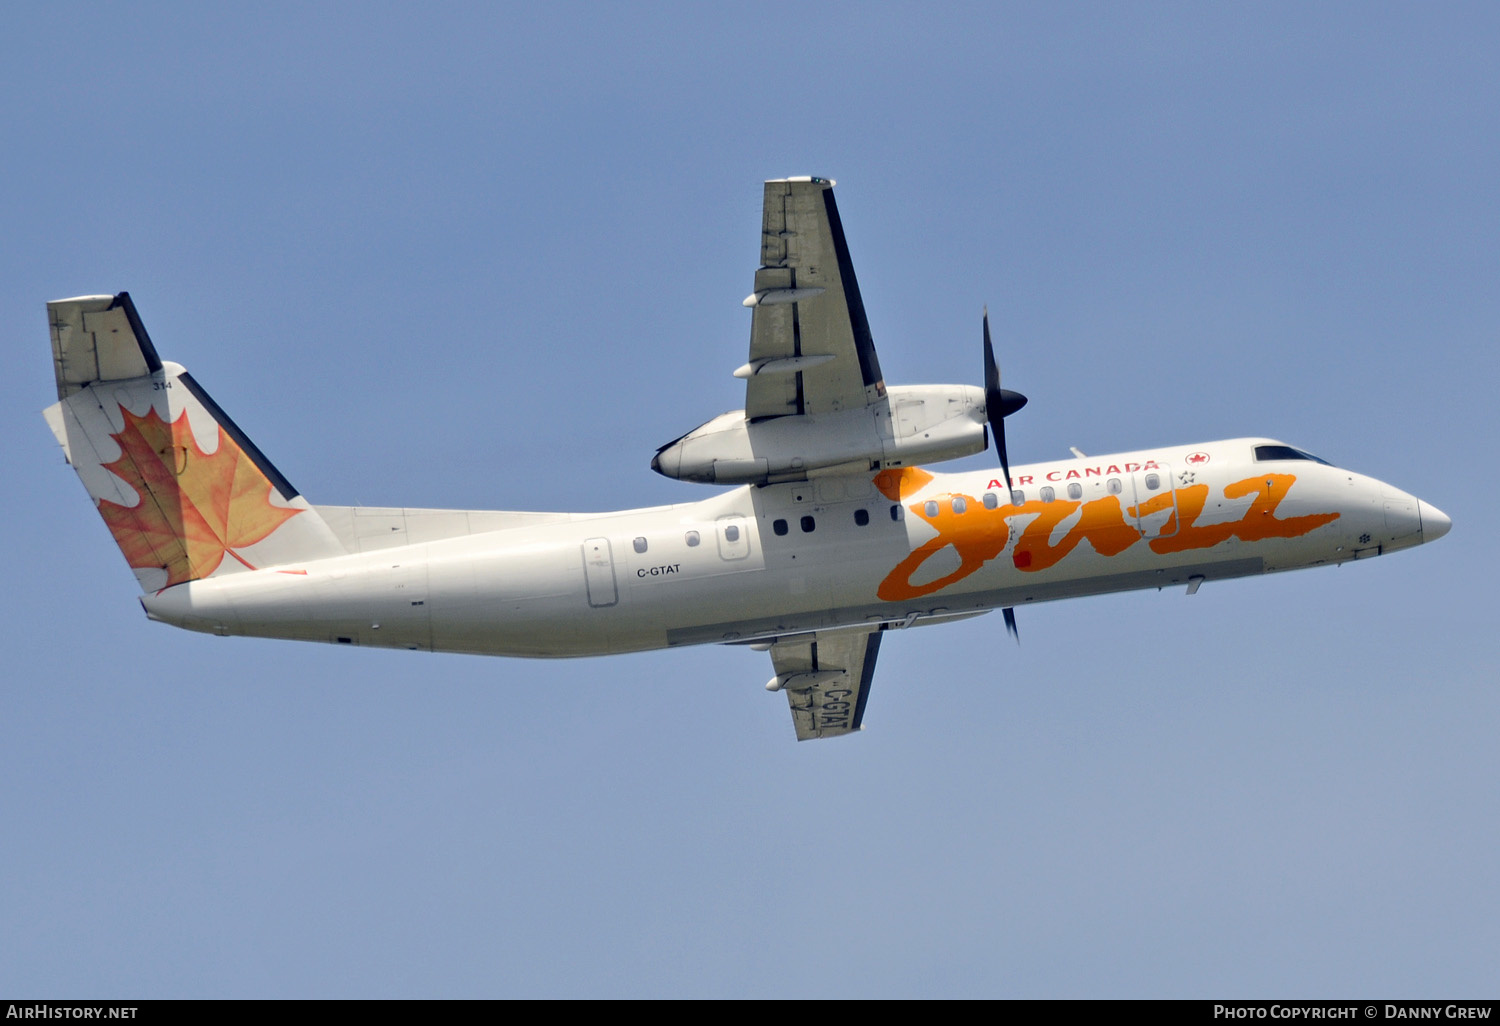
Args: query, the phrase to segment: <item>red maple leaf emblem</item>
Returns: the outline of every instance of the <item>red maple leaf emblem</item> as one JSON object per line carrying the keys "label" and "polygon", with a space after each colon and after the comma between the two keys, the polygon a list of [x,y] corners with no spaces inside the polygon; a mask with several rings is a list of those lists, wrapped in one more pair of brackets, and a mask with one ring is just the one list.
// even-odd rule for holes
{"label": "red maple leaf emblem", "polygon": [[206,577],[229,555],[251,569],[256,569],[233,550],[259,542],[300,511],[270,504],[271,482],[219,426],[217,450],[206,454],[197,444],[185,411],[168,425],[153,408],[142,418],[121,406],[125,427],[113,437],[123,450],[116,461],[103,465],[139,492],[140,500],[133,508],[102,499],[98,508],[130,565],[136,569],[159,568],[168,572],[165,587]]}

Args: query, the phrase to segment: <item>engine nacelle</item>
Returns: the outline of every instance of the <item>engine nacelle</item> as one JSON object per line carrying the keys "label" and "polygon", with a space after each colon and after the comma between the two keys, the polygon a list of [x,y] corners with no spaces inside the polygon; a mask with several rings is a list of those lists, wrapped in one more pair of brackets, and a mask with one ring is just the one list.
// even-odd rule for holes
{"label": "engine nacelle", "polygon": [[862,472],[949,460],[983,451],[988,443],[983,389],[974,386],[943,385],[935,386],[892,386],[880,402],[862,408],[822,414],[777,417],[748,422],[742,409],[723,414],[659,449],[651,468],[665,476],[695,482],[721,484],[761,484],[797,481],[830,474]]}

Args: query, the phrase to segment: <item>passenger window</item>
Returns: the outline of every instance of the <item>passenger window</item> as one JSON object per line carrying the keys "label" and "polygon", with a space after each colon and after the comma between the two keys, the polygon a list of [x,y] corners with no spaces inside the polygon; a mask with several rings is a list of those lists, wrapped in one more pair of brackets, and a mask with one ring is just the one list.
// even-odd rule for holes
{"label": "passenger window", "polygon": [[930,518],[935,518],[938,514],[939,510],[938,503],[934,500],[928,500],[924,505],[925,514]]}
{"label": "passenger window", "polygon": [[634,551],[638,553],[645,553],[648,547],[648,543],[646,537],[636,537],[633,541]]}
{"label": "passenger window", "polygon": [[1067,495],[1070,500],[1077,500],[1082,498],[1082,487],[1080,483],[1070,483],[1067,487]]}
{"label": "passenger window", "polygon": [[1120,479],[1116,478],[1110,478],[1107,483],[1107,493],[1117,495],[1122,493],[1122,483]]}
{"label": "passenger window", "polygon": [[726,541],[731,542],[738,542],[740,534],[740,528],[736,525],[727,525],[724,530],[724,536]]}
{"label": "passenger window", "polygon": [[955,497],[952,501],[952,509],[955,514],[963,514],[966,510],[966,499],[963,497]]}
{"label": "passenger window", "polygon": [[899,504],[891,505],[890,512],[891,521],[898,522],[904,520],[904,507]]}
{"label": "passenger window", "polygon": [[983,504],[986,509],[992,510],[998,508],[998,496],[992,492],[986,492],[983,496]]}
{"label": "passenger window", "polygon": [[801,516],[800,524],[801,528],[804,533],[810,533],[814,531],[816,526],[814,517],[810,515]]}
{"label": "passenger window", "polygon": [[778,536],[785,536],[789,530],[788,522],[784,519],[779,518],[773,521],[773,531]]}
{"label": "passenger window", "polygon": [[854,511],[854,521],[859,526],[867,526],[869,523],[869,512],[865,509],[861,508]]}
{"label": "passenger window", "polygon": [[1152,473],[1145,476],[1145,483],[1148,490],[1154,491],[1160,487],[1160,480],[1159,475]]}
{"label": "passenger window", "polygon": [[1018,506],[1024,505],[1025,501],[1025,497],[1024,490],[1017,489],[1011,492],[1011,505]]}
{"label": "passenger window", "polygon": [[1042,502],[1047,503],[1054,501],[1055,497],[1055,490],[1050,486],[1043,486],[1040,491],[1040,498]]}
{"label": "passenger window", "polygon": [[685,537],[687,546],[692,547],[697,547],[700,543],[700,535],[698,531],[687,531]]}

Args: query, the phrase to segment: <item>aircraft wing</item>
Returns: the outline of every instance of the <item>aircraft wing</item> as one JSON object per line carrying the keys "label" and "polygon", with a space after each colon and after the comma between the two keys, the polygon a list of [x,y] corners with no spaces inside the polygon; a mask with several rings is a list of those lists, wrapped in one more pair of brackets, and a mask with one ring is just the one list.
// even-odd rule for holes
{"label": "aircraft wing", "polygon": [[849,629],[788,637],[773,644],[770,651],[777,677],[787,695],[798,741],[838,736],[859,730],[879,649],[881,629],[877,626],[870,629]]}
{"label": "aircraft wing", "polygon": [[885,396],[885,387],[829,179],[795,178],[765,182],[761,264],[755,275],[754,292],[744,302],[753,309],[749,362],[736,373],[747,379],[746,416],[751,420],[790,415],[826,413],[865,406]]}

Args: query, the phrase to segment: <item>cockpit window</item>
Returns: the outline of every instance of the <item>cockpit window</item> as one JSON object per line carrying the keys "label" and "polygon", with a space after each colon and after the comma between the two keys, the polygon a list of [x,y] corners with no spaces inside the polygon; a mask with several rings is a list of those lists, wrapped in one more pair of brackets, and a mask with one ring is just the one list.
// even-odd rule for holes
{"label": "cockpit window", "polygon": [[1325,460],[1304,451],[1285,445],[1262,445],[1255,447],[1254,454],[1256,462],[1296,460],[1315,462],[1327,466],[1333,466]]}

